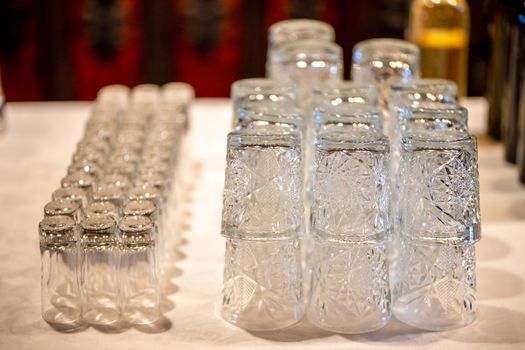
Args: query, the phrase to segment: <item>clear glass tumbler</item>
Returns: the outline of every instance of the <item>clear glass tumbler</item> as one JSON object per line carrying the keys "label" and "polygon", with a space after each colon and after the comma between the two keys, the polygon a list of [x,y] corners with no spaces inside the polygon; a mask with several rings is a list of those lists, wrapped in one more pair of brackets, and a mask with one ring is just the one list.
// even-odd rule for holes
{"label": "clear glass tumbler", "polygon": [[74,222],[76,224],[80,223],[80,221],[83,215],[81,211],[79,203],[77,202],[70,201],[66,199],[62,199],[58,200],[54,200],[47,203],[44,207],[44,217],[51,216],[56,216],[61,215],[70,217]]}
{"label": "clear glass tumbler", "polygon": [[340,82],[318,86],[313,89],[313,104],[314,108],[323,105],[332,105],[351,104],[366,105],[378,108],[379,106],[379,97],[377,88],[374,84],[349,81],[342,81]]}
{"label": "clear glass tumbler", "polygon": [[320,134],[316,143],[315,159],[316,163],[311,212],[311,231],[314,237],[310,261],[310,266],[312,273],[307,316],[312,323],[323,329],[343,333],[360,333],[369,332],[380,328],[387,324],[391,315],[386,243],[388,239],[389,227],[388,154],[389,150],[388,141],[381,133],[373,129],[366,133],[344,129],[338,132],[331,131]]}
{"label": "clear glass tumbler", "polygon": [[303,168],[301,157],[300,136],[294,133],[277,134],[260,130],[238,131],[229,134],[222,220],[222,235],[227,238],[224,274],[222,316],[226,321],[243,328],[253,330],[266,330],[283,328],[299,321],[304,311],[299,237],[303,230],[303,210],[302,193]]}
{"label": "clear glass tumbler", "polygon": [[419,135],[403,138],[402,171],[403,181],[401,187],[401,203],[406,203],[400,208],[401,222],[401,233],[400,260],[396,273],[393,310],[397,318],[406,323],[420,328],[432,330],[441,330],[462,327],[474,321],[476,309],[475,296],[475,259],[474,244],[480,237],[479,187],[477,163],[477,147],[475,137],[466,134],[452,132],[448,134],[437,134]]}
{"label": "clear glass tumbler", "polygon": [[160,315],[159,305],[160,301],[160,288],[157,271],[156,250],[154,236],[154,226],[150,219],[144,216],[124,216],[118,224],[120,235],[119,239],[120,255],[118,274],[119,276],[122,317],[131,324],[146,324],[154,322]]}
{"label": "clear glass tumbler", "polygon": [[371,39],[359,42],[354,46],[352,56],[352,70],[351,72],[352,80],[359,82],[376,84],[380,90],[381,106],[386,109],[388,104],[389,98],[390,85],[394,83],[403,82],[407,82],[420,77],[420,52],[417,46],[409,42],[397,39],[379,38],[381,39]]}
{"label": "clear glass tumbler", "polygon": [[281,104],[292,107],[296,106],[297,94],[296,89],[292,84],[274,80],[261,78],[252,78],[235,81],[231,86],[231,91],[230,96],[233,103],[234,113],[233,125],[236,126],[236,121],[239,120],[239,112],[242,107],[246,107],[255,104],[263,104],[268,105]]}
{"label": "clear glass tumbler", "polygon": [[273,23],[269,29],[266,73],[267,77],[280,78],[271,70],[277,60],[277,56],[283,45],[292,42],[302,40],[315,40],[333,42],[335,39],[335,30],[330,24],[321,21],[309,19],[291,19]]}
{"label": "clear glass tumbler", "polygon": [[39,225],[41,261],[41,276],[42,316],[44,320],[52,324],[79,325],[81,310],[80,294],[77,277],[77,238],[74,220],[67,216],[50,216],[44,218]]}
{"label": "clear glass tumbler", "polygon": [[86,218],[81,222],[80,229],[80,287],[82,295],[82,319],[89,324],[107,325],[117,323],[120,318],[120,308],[118,274],[118,264],[119,256],[117,228],[114,219],[109,216],[98,215]]}

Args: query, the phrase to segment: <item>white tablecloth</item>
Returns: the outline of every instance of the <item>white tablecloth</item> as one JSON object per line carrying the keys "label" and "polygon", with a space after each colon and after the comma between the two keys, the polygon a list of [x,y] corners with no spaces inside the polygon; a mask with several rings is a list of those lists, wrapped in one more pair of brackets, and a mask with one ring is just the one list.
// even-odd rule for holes
{"label": "white tablecloth", "polygon": [[[230,107],[225,99],[203,99],[197,101],[192,110],[192,127],[189,140],[191,150],[184,161],[191,180],[188,186],[188,203],[184,213],[185,241],[174,264],[169,295],[163,303],[164,318],[154,326],[125,329],[98,329],[91,327],[72,333],[64,333],[50,327],[40,316],[40,264],[37,226],[42,214],[42,209],[64,174],[76,142],[80,137],[90,104],[79,102],[36,103],[12,103],[7,106],[7,130],[0,139],[0,349],[128,349],[244,348],[359,349],[388,347],[397,348],[418,347],[433,349],[525,348],[525,188],[517,182],[517,168],[503,162],[503,147],[481,136],[479,162],[480,166],[483,238],[477,247],[478,259],[478,319],[474,324],[463,329],[443,332],[425,332],[406,326],[395,320],[382,330],[370,334],[350,336],[331,334],[302,323],[285,331],[254,333],[231,326],[220,318],[217,313],[221,291],[224,244],[220,231],[221,196],[223,183],[226,133],[230,124]],[[485,103],[468,99],[474,131],[482,131]]]}

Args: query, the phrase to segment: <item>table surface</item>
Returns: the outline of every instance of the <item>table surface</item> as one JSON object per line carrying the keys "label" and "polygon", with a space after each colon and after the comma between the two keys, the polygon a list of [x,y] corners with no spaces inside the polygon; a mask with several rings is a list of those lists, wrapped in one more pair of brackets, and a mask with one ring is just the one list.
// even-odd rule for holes
{"label": "table surface", "polygon": [[[386,327],[374,333],[348,336],[328,333],[303,322],[286,330],[259,333],[242,330],[223,321],[218,315],[222,278],[224,243],[220,233],[220,221],[226,139],[232,111],[226,99],[198,99],[191,111],[192,127],[188,137],[189,150],[183,161],[189,179],[185,187],[186,199],[182,216],[184,244],[180,246],[171,274],[169,293],[163,302],[164,317],[154,325],[121,329],[86,328],[69,334],[52,328],[40,317],[40,265],[37,228],[45,204],[63,176],[76,143],[80,138],[90,105],[86,102],[12,103],[7,106],[7,130],[0,138],[0,299],[0,349],[100,349],[229,348],[262,349],[266,348],[359,349],[386,347],[398,348],[417,347],[435,349],[492,348],[496,349],[525,348],[525,189],[517,180],[517,168],[504,162],[502,145],[479,136],[479,157],[483,238],[477,245],[478,267],[478,320],[464,329],[442,332],[426,332],[409,327],[393,319]],[[472,131],[483,132],[486,102],[471,99],[465,102],[471,113]]]}

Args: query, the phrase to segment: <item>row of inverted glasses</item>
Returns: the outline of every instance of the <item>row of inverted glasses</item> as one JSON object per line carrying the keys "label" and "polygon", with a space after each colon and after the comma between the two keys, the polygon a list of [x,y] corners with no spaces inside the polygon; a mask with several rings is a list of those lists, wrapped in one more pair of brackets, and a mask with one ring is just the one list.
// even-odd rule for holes
{"label": "row of inverted glasses", "polygon": [[[146,85],[136,87],[131,93],[126,86],[109,86],[100,91],[92,114],[86,125],[85,134],[72,158],[68,174],[62,181],[62,187],[53,193],[53,201],[45,206],[41,232],[43,263],[42,313],[45,320],[52,323],[74,324],[81,309],[83,321],[90,323],[110,324],[118,320],[121,306],[124,319],[133,323],[152,322],[158,315],[158,290],[157,269],[162,243],[162,222],[159,218],[163,195],[169,194],[170,166],[160,166],[170,161],[177,142],[174,132],[182,127],[177,113],[183,113],[181,94],[172,92],[181,88],[180,83],[163,89],[163,113],[151,117],[159,92],[158,87]],[[150,220],[151,229],[142,224],[144,229],[129,227],[128,217],[138,217],[138,221]],[[62,239],[64,244],[61,254],[53,253],[53,244],[61,244]],[[93,225],[100,226],[95,235],[83,235],[84,231],[94,232]],[[146,118],[151,127],[147,134],[142,131]],[[134,111],[125,114],[121,112],[131,104]],[[75,231],[71,243],[67,234],[61,232]],[[118,279],[112,278],[117,270],[121,271]],[[47,241],[47,235],[53,239],[50,246]],[[77,249],[80,254],[78,264],[76,257]],[[58,274],[50,272],[54,269],[62,272]],[[64,222],[63,218],[70,219],[71,223]],[[104,220],[114,223],[108,226]],[[119,230],[114,229],[119,222]],[[92,243],[89,237],[96,238]]]}

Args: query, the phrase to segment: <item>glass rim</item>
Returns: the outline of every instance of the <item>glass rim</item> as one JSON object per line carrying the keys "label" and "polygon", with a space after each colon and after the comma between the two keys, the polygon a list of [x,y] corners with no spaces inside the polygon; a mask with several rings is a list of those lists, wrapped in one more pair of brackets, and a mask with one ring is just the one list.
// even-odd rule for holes
{"label": "glass rim", "polygon": [[79,209],[80,208],[80,204],[78,202],[72,201],[68,199],[57,199],[49,202],[45,204],[44,209],[44,214],[47,214],[57,210],[57,209],[64,213],[65,214],[69,214],[73,213]]}
{"label": "glass rim", "polygon": [[[238,113],[241,120],[245,118],[255,121],[258,120],[273,122],[278,122],[295,124],[299,127],[304,126],[304,120],[299,109],[287,106],[277,106],[261,104],[253,104],[249,105],[241,106],[238,109]],[[255,118],[250,118],[250,116],[258,116]]]}

